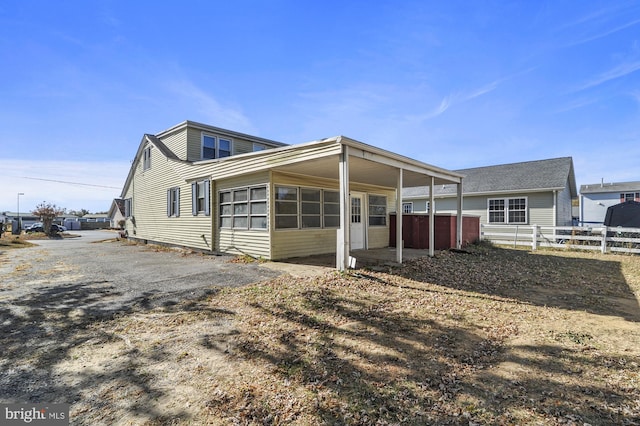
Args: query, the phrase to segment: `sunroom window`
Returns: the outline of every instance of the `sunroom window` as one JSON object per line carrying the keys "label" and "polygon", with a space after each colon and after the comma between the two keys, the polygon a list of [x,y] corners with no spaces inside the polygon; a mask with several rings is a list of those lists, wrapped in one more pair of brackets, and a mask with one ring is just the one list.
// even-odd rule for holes
{"label": "sunroom window", "polygon": [[267,190],[266,186],[258,186],[254,187],[246,187],[223,191],[219,192],[220,224],[220,228],[247,229],[267,229],[268,225],[267,216]]}

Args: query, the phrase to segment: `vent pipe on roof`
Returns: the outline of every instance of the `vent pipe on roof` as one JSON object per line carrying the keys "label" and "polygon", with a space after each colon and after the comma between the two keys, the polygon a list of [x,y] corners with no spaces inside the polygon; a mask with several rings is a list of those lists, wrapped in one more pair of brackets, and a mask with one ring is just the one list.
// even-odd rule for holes
{"label": "vent pipe on roof", "polygon": [[601,178],[601,187],[605,186],[604,185],[604,178]]}

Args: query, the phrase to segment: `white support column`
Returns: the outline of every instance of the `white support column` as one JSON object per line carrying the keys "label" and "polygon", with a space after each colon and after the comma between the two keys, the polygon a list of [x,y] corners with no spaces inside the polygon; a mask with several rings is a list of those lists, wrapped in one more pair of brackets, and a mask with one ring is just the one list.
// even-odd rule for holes
{"label": "white support column", "polygon": [[340,227],[337,231],[336,264],[337,269],[341,271],[347,270],[349,265],[350,245],[350,227],[351,219],[350,215],[351,205],[349,183],[349,149],[347,145],[342,145],[342,152],[339,159],[339,180],[340,202]]}
{"label": "white support column", "polygon": [[456,235],[456,248],[461,250],[462,246],[463,224],[463,185],[462,180],[457,186],[457,212]]}
{"label": "white support column", "polygon": [[397,185],[396,208],[396,261],[401,264],[403,260],[403,219],[402,198],[403,176],[403,168],[398,169]]}
{"label": "white support column", "polygon": [[431,176],[430,182],[429,203],[429,256],[432,257],[434,256],[435,236],[435,199],[434,195],[435,191],[435,177]]}

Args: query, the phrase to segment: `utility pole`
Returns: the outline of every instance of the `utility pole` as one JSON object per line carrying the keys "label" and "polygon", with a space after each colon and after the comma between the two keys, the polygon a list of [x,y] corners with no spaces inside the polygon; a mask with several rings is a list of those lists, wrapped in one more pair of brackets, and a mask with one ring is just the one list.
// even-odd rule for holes
{"label": "utility pole", "polygon": [[19,235],[21,232],[22,228],[21,224],[20,209],[19,203],[20,197],[21,195],[25,195],[24,193],[18,192],[17,195],[17,217],[18,215],[17,224],[17,234]]}

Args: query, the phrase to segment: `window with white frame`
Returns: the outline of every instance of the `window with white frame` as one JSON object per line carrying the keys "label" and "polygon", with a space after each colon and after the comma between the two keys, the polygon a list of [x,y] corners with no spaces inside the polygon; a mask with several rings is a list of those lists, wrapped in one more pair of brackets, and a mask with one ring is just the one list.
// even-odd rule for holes
{"label": "window with white frame", "polygon": [[301,228],[321,228],[321,189],[301,188],[300,190],[301,206]]}
{"label": "window with white frame", "polygon": [[128,199],[124,199],[124,216],[125,218],[129,218],[132,217],[132,198],[126,198]]}
{"label": "window with white frame", "polygon": [[340,195],[339,191],[322,190],[323,200],[323,226],[326,228],[338,228],[340,225]]}
{"label": "window with white frame", "polygon": [[298,229],[298,187],[276,186],[274,195],[275,203],[275,225],[276,229]]}
{"label": "window with white frame", "polygon": [[144,149],[143,154],[143,170],[145,171],[151,168],[151,146],[148,146]]}
{"label": "window with white frame", "polygon": [[167,190],[167,217],[179,217],[180,211],[180,187],[175,187]]}
{"label": "window with white frame", "polygon": [[404,202],[402,205],[402,209],[403,213],[412,213],[413,211],[413,202]]}
{"label": "window with white frame", "polygon": [[267,229],[267,188],[264,184],[260,186],[250,187],[236,188],[219,192],[220,224],[220,228],[247,229]]}
{"label": "window with white frame", "polygon": [[368,210],[369,226],[386,226],[387,210],[387,197],[380,195],[371,195],[370,193],[369,198]]}
{"label": "window with white frame", "polygon": [[210,182],[209,180],[202,180],[204,181],[192,182],[192,213],[195,217],[199,214],[203,214],[206,216],[210,216],[210,204],[209,200],[210,198],[209,194]]}
{"label": "window with white frame", "polygon": [[253,152],[262,151],[266,149],[265,145],[260,144],[256,143],[253,143]]}
{"label": "window with white frame", "polygon": [[488,222],[496,224],[526,224],[528,219],[527,216],[527,198],[505,198],[501,199],[488,199]]}
{"label": "window with white frame", "polygon": [[206,159],[211,159],[229,157],[232,151],[232,139],[206,134],[202,134],[202,140],[201,157],[204,161]]}
{"label": "window with white frame", "polygon": [[275,229],[299,229],[322,228],[338,228],[340,223],[340,201],[339,192],[325,189],[287,186],[276,186],[274,195],[275,207]]}

